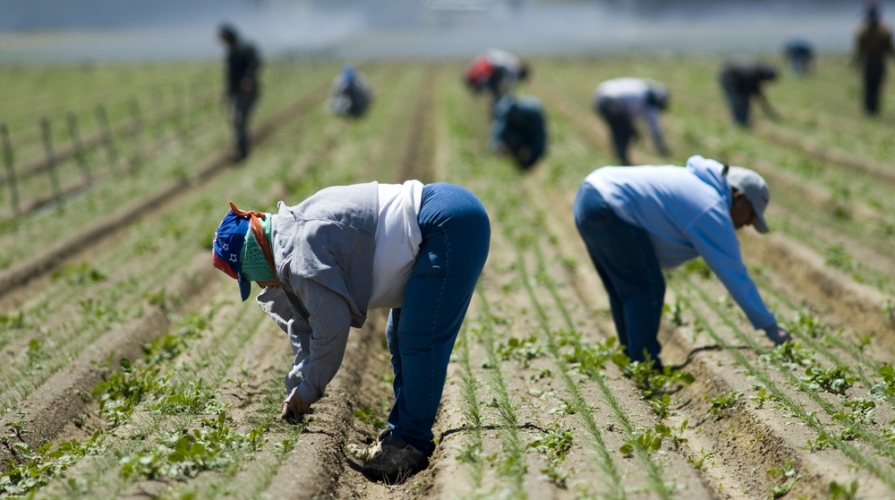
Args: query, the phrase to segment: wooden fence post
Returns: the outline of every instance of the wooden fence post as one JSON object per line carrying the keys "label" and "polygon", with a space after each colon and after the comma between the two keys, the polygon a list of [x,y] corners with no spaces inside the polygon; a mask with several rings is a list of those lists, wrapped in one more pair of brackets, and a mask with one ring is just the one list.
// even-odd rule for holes
{"label": "wooden fence post", "polygon": [[0,134],[2,141],[5,165],[7,170],[7,182],[10,187],[13,213],[17,217],[22,213],[19,204],[19,197],[16,178],[14,168],[14,156],[7,126],[5,123],[0,126]]}
{"label": "wooden fence post", "polygon": [[56,162],[53,149],[50,122],[46,117],[42,117],[40,121],[46,157],[46,162],[49,174],[52,191],[57,204],[61,206],[62,202],[62,196],[58,176],[56,170]]}
{"label": "wooden fence post", "polygon": [[101,131],[103,141],[106,147],[108,157],[111,169],[114,170],[117,164],[117,152],[113,142],[105,107],[101,104],[96,107],[96,115]]}
{"label": "wooden fence post", "polygon": [[142,160],[142,129],[143,127],[139,105],[138,101],[135,98],[130,100],[129,104],[129,108],[131,116],[131,130],[135,148],[134,157],[132,161],[131,169],[136,169],[140,164]]}
{"label": "wooden fence post", "polygon": [[86,185],[90,186],[92,183],[92,178],[88,163],[87,163],[83,146],[80,136],[76,113],[71,112],[67,112],[67,122],[74,152],[74,156],[84,176]]}

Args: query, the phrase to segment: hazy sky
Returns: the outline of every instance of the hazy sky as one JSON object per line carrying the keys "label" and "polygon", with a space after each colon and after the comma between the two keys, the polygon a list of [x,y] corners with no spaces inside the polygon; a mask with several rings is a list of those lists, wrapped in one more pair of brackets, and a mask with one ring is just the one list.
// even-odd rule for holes
{"label": "hazy sky", "polygon": [[[216,26],[225,20],[233,22],[268,55],[291,52],[297,54],[327,54],[352,58],[401,56],[424,57],[469,56],[492,46],[528,54],[588,53],[632,50],[694,52],[776,52],[787,37],[797,35],[813,41],[821,51],[849,51],[854,31],[861,18],[861,2],[841,2],[828,5],[817,2],[732,2],[720,3],[664,2],[661,10],[644,6],[643,0],[623,0],[614,8],[610,2],[537,3],[530,0],[161,0],[0,0],[0,62],[19,62],[220,57],[222,50],[214,37]],[[895,11],[895,5],[885,5],[884,14]],[[668,7],[683,4],[690,7]]]}

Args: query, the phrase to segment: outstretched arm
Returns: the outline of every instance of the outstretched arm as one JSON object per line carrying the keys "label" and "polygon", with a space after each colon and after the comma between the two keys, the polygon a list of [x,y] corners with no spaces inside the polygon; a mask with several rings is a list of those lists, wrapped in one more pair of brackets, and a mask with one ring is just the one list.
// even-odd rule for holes
{"label": "outstretched arm", "polygon": [[645,111],[645,116],[656,150],[660,155],[664,156],[670,154],[664,141],[659,119],[659,109],[651,106]]}

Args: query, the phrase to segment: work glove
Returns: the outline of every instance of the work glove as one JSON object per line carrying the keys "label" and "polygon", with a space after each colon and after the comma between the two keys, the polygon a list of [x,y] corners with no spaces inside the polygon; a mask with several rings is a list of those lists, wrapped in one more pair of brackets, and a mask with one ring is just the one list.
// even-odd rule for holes
{"label": "work glove", "polygon": [[792,338],[788,332],[784,329],[775,324],[775,325],[764,329],[766,336],[776,345],[780,345],[792,340]]}
{"label": "work glove", "polygon": [[287,398],[282,404],[280,418],[290,424],[296,425],[302,422],[304,415],[313,413],[313,410],[307,402],[303,400],[296,387],[292,391]]}

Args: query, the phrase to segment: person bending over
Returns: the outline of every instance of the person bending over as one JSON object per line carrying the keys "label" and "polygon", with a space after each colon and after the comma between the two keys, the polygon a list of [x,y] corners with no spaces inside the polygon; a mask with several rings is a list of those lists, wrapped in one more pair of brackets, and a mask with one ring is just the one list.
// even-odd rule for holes
{"label": "person bending over", "polygon": [[332,114],[357,118],[365,114],[372,99],[372,95],[365,76],[353,65],[345,65],[339,75],[334,80],[328,105],[329,110]]}
{"label": "person bending over", "polygon": [[285,380],[285,398],[282,404],[282,419],[296,424],[322,396],[341,365],[350,327],[361,328],[370,309],[391,309],[385,332],[394,373],[394,403],[378,443],[366,455],[362,471],[373,479],[394,483],[427,466],[427,458],[434,450],[432,427],[441,398],[451,351],[490,248],[490,222],[483,206],[473,194],[461,187],[447,183],[423,184],[416,180],[399,184],[363,184],[325,188],[294,207],[279,203],[277,213],[241,212],[233,204],[217,230],[214,242],[214,265],[237,280],[243,301],[248,297],[252,280],[263,288],[256,301],[287,335],[295,356]]}
{"label": "person bending over", "polygon": [[593,104],[595,112],[601,116],[610,129],[615,153],[622,165],[631,165],[628,155],[629,142],[639,136],[633,122],[638,118],[643,118],[647,123],[657,151],[663,156],[668,154],[659,123],[659,114],[668,107],[669,97],[667,87],[653,80],[632,78],[617,78],[602,82],[596,89]]}
{"label": "person bending over", "polygon": [[512,54],[501,50],[492,49],[487,52],[475,58],[464,72],[464,81],[476,94],[487,90],[495,103],[504,95],[514,90],[517,83],[528,79],[530,71],[528,64]]}
{"label": "person bending over", "polygon": [[719,79],[735,123],[741,126],[746,127],[750,125],[750,102],[753,96],[757,99],[768,117],[776,120],[779,116],[771,106],[763,92],[762,88],[765,82],[775,80],[777,76],[777,70],[772,66],[764,63],[754,62],[728,61],[722,68]]}
{"label": "person bending over", "polygon": [[537,163],[546,152],[548,139],[545,116],[540,101],[532,96],[517,97],[512,94],[507,94],[499,100],[494,107],[489,146],[493,151],[511,156],[521,170],[529,170]]}
{"label": "person bending over", "polygon": [[766,307],[742,260],[736,230],[750,224],[761,234],[769,231],[763,215],[770,198],[767,185],[760,175],[749,169],[725,166],[714,160],[692,155],[685,168],[672,166],[603,167],[589,174],[579,189],[574,205],[574,221],[608,294],[612,315],[620,343],[626,346],[626,354],[634,361],[645,361],[647,357],[659,363],[660,344],[657,339],[664,302],[665,284],[662,269],[674,268],[700,255],[722,282],[755,328],[762,329],[776,345],[790,340],[789,334],[777,324],[776,318]]}

